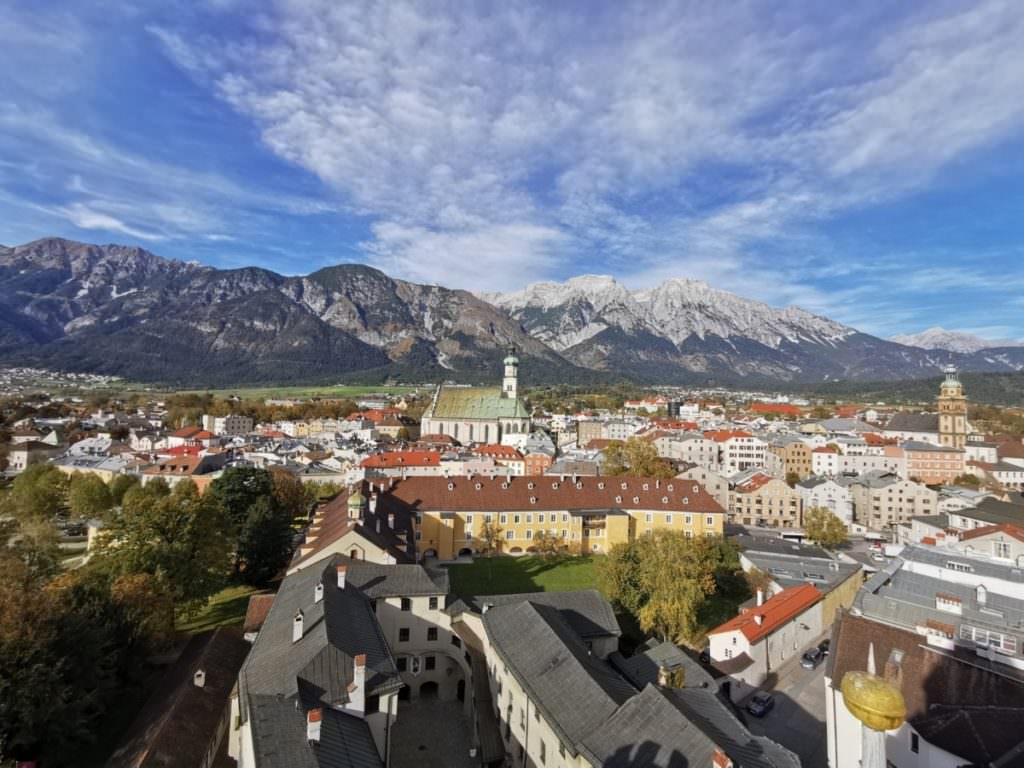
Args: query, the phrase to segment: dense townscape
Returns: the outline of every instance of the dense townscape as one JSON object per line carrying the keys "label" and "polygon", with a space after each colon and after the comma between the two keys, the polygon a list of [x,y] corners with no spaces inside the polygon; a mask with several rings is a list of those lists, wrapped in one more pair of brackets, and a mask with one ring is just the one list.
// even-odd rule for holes
{"label": "dense townscape", "polygon": [[[110,765],[859,765],[863,731],[873,727],[842,682],[848,671],[895,685],[906,702],[883,739],[893,763],[923,754],[930,765],[1013,765],[1020,739],[1007,726],[1024,714],[1024,438],[999,426],[1012,416],[971,406],[955,369],[949,368],[931,407],[916,413],[883,405],[671,390],[631,397],[521,390],[516,348],[509,349],[494,387],[421,387],[354,398],[52,393],[9,396],[4,408],[8,546],[3,626],[31,624],[40,635],[100,609],[110,615],[115,636],[91,638],[114,655],[103,679],[63,680],[90,706],[64,705],[58,730],[101,731],[93,759]],[[24,700],[29,661],[60,653],[1,633],[3,665],[17,688],[4,690],[1,747],[17,758],[64,765],[76,762],[75,739],[58,736],[47,706]],[[209,631],[182,630],[235,593],[237,618],[211,622]],[[579,582],[546,584],[530,574],[581,569]],[[55,614],[39,613],[25,594],[45,584]],[[138,701],[112,730],[104,713],[117,711],[116,698]],[[111,648],[119,635],[135,638],[130,647]]]}
{"label": "dense townscape", "polygon": [[1011,0],[864,2],[313,0],[0,0],[0,768],[1024,768],[1024,3]]}

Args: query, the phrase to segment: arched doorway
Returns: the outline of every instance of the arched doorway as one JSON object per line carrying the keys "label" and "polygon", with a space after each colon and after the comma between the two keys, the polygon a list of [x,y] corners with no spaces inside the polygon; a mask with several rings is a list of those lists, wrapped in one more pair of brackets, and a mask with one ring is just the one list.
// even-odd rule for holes
{"label": "arched doorway", "polygon": [[437,556],[437,550],[432,548],[426,550],[422,553],[422,557],[425,558],[431,557],[436,558]]}
{"label": "arched doorway", "polygon": [[473,554],[473,550],[468,547],[463,547],[458,552],[458,557],[471,557]]}
{"label": "arched doorway", "polygon": [[439,695],[439,683],[432,681],[428,681],[421,684],[419,690],[419,701],[429,701],[436,700]]}
{"label": "arched doorway", "polygon": [[411,700],[411,689],[408,685],[404,685],[399,691],[398,695],[398,699],[401,703],[402,701],[407,702]]}
{"label": "arched doorway", "polygon": [[513,546],[509,551],[510,554],[520,554],[523,552],[522,548],[518,546]]}

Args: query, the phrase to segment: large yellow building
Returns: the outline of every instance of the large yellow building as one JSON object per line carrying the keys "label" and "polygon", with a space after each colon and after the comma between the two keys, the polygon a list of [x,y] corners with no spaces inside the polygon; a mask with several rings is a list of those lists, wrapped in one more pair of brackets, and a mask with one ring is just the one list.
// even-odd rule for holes
{"label": "large yellow building", "polygon": [[429,556],[446,560],[483,551],[482,531],[487,522],[500,527],[500,552],[513,555],[535,551],[536,536],[542,533],[572,552],[605,553],[616,543],[625,542],[659,528],[681,530],[692,536],[723,535],[725,511],[699,484],[689,480],[630,477],[587,477],[551,476],[479,477],[413,477],[393,482],[385,491],[371,492],[370,505],[398,519],[411,514],[414,521],[415,550],[420,557]]}

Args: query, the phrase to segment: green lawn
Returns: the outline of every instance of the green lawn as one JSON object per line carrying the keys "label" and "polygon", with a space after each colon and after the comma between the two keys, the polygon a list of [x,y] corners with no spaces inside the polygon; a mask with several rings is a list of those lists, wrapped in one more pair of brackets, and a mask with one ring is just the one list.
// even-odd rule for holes
{"label": "green lawn", "polygon": [[595,587],[595,560],[593,556],[575,557],[524,557],[497,556],[492,558],[479,557],[471,564],[456,564],[448,567],[452,591],[457,594],[472,595],[500,594],[543,591],[562,591],[591,588]]}
{"label": "green lawn", "polygon": [[306,386],[250,387],[195,390],[184,390],[180,393],[209,394],[224,397],[235,395],[243,399],[292,398],[324,397],[341,398],[355,398],[377,394],[403,395],[416,391],[414,387],[400,386]]}
{"label": "green lawn", "polygon": [[178,615],[175,628],[182,633],[195,634],[222,626],[241,625],[244,620],[250,596],[262,591],[250,586],[240,585],[232,585],[213,595],[205,606],[195,616]]}

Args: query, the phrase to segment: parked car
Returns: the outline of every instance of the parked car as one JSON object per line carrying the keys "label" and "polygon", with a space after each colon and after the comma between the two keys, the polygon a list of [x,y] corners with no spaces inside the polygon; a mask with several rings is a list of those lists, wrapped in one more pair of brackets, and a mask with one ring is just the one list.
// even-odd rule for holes
{"label": "parked car", "polygon": [[774,706],[774,699],[772,695],[763,691],[754,694],[748,701],[746,705],[747,712],[756,717],[764,717]]}
{"label": "parked car", "polygon": [[804,653],[800,662],[801,666],[806,669],[815,669],[823,659],[825,654],[819,647],[815,647]]}
{"label": "parked car", "polygon": [[883,563],[887,560],[885,556],[881,551],[873,551],[871,554],[871,561]]}

